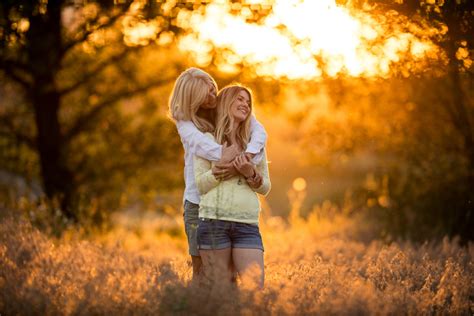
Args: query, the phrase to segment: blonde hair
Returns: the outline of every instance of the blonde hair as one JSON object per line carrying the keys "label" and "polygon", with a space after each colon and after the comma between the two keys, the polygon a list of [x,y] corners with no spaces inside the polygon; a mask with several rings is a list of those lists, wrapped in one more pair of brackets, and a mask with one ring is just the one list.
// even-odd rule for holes
{"label": "blonde hair", "polygon": [[224,88],[218,93],[217,102],[217,115],[216,130],[215,134],[216,140],[219,144],[223,144],[225,141],[229,141],[230,136],[232,132],[234,124],[234,118],[231,113],[231,106],[235,101],[241,91],[246,91],[249,96],[249,102],[250,112],[246,119],[238,126],[236,133],[236,139],[239,146],[245,150],[250,138],[250,122],[253,105],[251,89],[238,84],[234,84]]}
{"label": "blonde hair", "polygon": [[176,121],[183,120],[188,121],[192,121],[199,130],[205,132],[210,132],[214,131],[214,123],[212,118],[204,118],[202,113],[198,113],[201,107],[207,100],[209,93],[209,83],[213,85],[217,89],[217,85],[213,78],[209,74],[202,70],[197,68],[189,68],[178,76],[169,100],[169,116]]}

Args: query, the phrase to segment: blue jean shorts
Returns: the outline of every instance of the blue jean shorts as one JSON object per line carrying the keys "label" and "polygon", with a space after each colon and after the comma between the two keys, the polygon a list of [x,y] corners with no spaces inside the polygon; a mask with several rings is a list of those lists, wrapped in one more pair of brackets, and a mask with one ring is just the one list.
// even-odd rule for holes
{"label": "blue jean shorts", "polygon": [[198,248],[202,250],[233,248],[260,249],[264,252],[264,249],[261,235],[257,224],[250,224],[212,219],[200,218],[197,234],[198,236]]}
{"label": "blue jean shorts", "polygon": [[184,215],[183,213],[185,228],[185,232],[187,237],[188,243],[189,254],[192,256],[199,256],[199,253],[197,241],[197,231],[199,220],[199,205],[185,200],[184,205]]}

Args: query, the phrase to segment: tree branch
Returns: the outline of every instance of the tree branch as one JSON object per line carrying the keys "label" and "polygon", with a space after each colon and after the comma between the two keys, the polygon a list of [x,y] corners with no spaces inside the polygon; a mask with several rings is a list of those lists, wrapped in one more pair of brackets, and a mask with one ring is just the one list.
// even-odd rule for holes
{"label": "tree branch", "polygon": [[3,65],[7,65],[12,69],[17,70],[21,70],[27,72],[31,71],[30,70],[30,68],[25,64],[13,59],[7,58],[3,59],[2,57],[0,64],[0,68],[1,66],[3,69]]}
{"label": "tree branch", "polygon": [[139,46],[135,47],[126,47],[123,51],[116,55],[111,57],[107,60],[100,63],[92,70],[84,75],[81,79],[67,87],[63,88],[59,92],[60,95],[65,95],[75,90],[86,83],[91,79],[96,76],[106,68],[111,65],[123,59],[128,56],[131,52],[144,48]]}
{"label": "tree branch", "polygon": [[[23,88],[28,89],[32,86],[29,82],[17,74],[16,72],[18,69],[27,70],[27,67],[19,63],[15,63],[11,61],[7,60],[0,60],[0,69],[4,69],[3,70],[7,76],[16,82],[20,84]],[[16,67],[17,69],[14,68]]]}
{"label": "tree branch", "polygon": [[0,135],[8,137],[14,137],[16,141],[25,145],[32,150],[35,151],[37,150],[36,143],[35,141],[30,138],[20,134],[9,131],[4,131],[0,130]]}
{"label": "tree branch", "polygon": [[35,150],[37,149],[37,145],[35,139],[26,134],[20,133],[9,118],[1,115],[0,120],[1,126],[5,127],[9,130],[5,131],[0,130],[0,134],[2,135],[9,136],[13,136],[17,141],[26,145],[30,148],[30,149]]}
{"label": "tree branch", "polygon": [[156,80],[138,88],[122,92],[112,96],[104,100],[98,104],[92,109],[87,113],[78,118],[72,126],[66,133],[64,137],[64,142],[69,142],[82,131],[86,129],[89,124],[98,116],[104,111],[108,108],[113,105],[120,100],[144,93],[151,89],[169,82],[173,78],[165,78],[167,79]]}
{"label": "tree branch", "polygon": [[[126,0],[122,7],[120,12],[109,18],[110,19],[106,22],[89,29],[87,29],[87,25],[89,24],[93,25],[97,24],[102,16],[101,12],[94,18],[83,23],[80,28],[84,29],[83,33],[77,38],[72,40],[64,45],[60,55],[64,55],[71,49],[77,45],[87,40],[88,37],[93,33],[97,31],[111,26],[121,17],[127,12],[130,6],[133,2],[133,0]],[[109,14],[106,12],[105,17]]]}

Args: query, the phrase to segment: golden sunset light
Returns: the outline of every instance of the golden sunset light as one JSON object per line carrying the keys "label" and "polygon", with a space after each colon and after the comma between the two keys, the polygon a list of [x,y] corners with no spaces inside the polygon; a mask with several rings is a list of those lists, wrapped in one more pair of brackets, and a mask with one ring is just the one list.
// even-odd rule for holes
{"label": "golden sunset light", "polygon": [[[394,16],[392,21],[385,17],[376,17],[366,13],[339,6],[332,0],[310,1],[288,1],[278,0],[273,4],[272,11],[261,23],[247,23],[247,19],[252,13],[244,8],[239,15],[231,14],[232,4],[225,1],[216,1],[207,6],[205,13],[198,11],[181,13],[178,24],[192,31],[180,41],[180,48],[191,53],[199,65],[205,67],[210,63],[213,46],[224,51],[223,59],[218,63],[222,70],[232,72],[236,65],[241,63],[255,66],[257,76],[262,76],[313,79],[321,77],[324,71],[330,78],[342,74],[356,77],[388,76],[392,65],[400,62],[403,56],[408,56],[413,63],[423,61],[429,53],[432,58],[436,58],[437,47],[427,39],[421,40],[414,34],[404,31],[401,25],[396,25],[398,20]],[[420,30],[431,36],[436,30]],[[407,65],[408,68],[417,68],[413,65]],[[389,32],[387,24],[392,25]]]}
{"label": "golden sunset light", "polygon": [[0,294],[0,315],[249,315],[474,315],[474,0],[0,0]]}
{"label": "golden sunset light", "polygon": [[148,44],[150,40],[156,38],[156,34],[158,29],[157,23],[150,23],[138,22],[132,25],[134,26],[126,25],[124,21],[124,41],[129,45],[144,45]]}

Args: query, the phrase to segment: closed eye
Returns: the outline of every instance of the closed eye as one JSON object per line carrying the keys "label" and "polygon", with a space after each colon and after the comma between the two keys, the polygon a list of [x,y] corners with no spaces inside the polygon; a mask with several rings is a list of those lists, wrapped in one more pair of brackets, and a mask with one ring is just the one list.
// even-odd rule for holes
{"label": "closed eye", "polygon": [[246,103],[249,107],[250,105],[250,101],[245,100],[244,98],[239,96],[238,99],[238,101]]}

